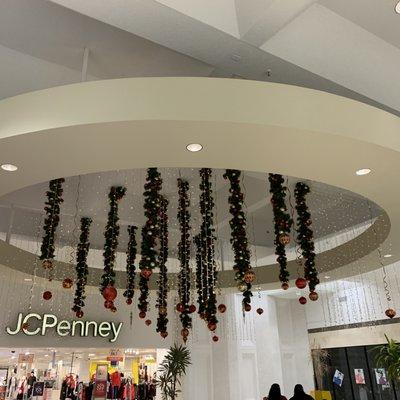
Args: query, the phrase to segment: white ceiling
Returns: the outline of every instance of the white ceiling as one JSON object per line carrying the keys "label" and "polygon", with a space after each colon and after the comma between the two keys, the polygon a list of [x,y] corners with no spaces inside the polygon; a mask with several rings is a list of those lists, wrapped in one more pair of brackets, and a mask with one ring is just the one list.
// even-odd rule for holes
{"label": "white ceiling", "polygon": [[287,83],[323,90],[360,100],[398,114],[400,113],[399,82],[396,71],[400,60],[400,16],[394,13],[394,1],[390,0],[251,0],[133,0],[51,0],[1,0],[0,8],[0,98],[42,88],[80,81],[84,46],[89,48],[88,79],[142,76],[197,76],[238,77]]}

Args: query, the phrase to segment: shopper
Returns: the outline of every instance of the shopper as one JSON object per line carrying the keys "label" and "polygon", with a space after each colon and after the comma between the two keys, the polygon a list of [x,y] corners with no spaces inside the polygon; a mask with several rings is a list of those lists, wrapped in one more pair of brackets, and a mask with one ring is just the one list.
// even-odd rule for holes
{"label": "shopper", "polygon": [[28,399],[32,397],[33,387],[36,381],[37,380],[35,374],[34,376],[34,371],[31,371],[31,373],[28,377],[27,380],[27,384],[28,392],[27,390]]}
{"label": "shopper", "polygon": [[271,386],[268,396],[262,400],[287,400],[287,398],[285,396],[281,395],[281,390],[279,384],[275,383]]}
{"label": "shopper", "polygon": [[302,385],[301,384],[297,384],[294,388],[294,394],[292,398],[289,400],[313,400],[313,398],[309,395],[305,393]]}

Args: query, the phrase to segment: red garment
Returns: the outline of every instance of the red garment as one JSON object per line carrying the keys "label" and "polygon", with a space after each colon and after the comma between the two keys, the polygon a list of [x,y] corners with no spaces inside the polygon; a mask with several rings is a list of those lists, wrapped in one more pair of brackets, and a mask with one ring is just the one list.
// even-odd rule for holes
{"label": "red garment", "polygon": [[111,382],[112,386],[116,387],[120,387],[121,385],[121,376],[119,372],[117,371],[116,371],[112,373],[111,378]]}

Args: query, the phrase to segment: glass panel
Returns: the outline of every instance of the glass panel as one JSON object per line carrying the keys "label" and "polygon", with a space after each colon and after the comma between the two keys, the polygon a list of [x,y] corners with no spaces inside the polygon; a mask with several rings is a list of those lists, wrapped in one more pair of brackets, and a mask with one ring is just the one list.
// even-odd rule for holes
{"label": "glass panel", "polygon": [[387,378],[387,373],[385,369],[375,363],[376,351],[376,346],[368,346],[367,349],[367,355],[370,371],[372,383],[372,387],[374,394],[375,400],[391,400],[396,399],[394,391],[392,382],[389,382]]}
{"label": "glass panel", "polygon": [[352,391],[351,376],[349,376],[349,371],[347,362],[346,351],[344,348],[339,348],[335,349],[330,349],[332,370],[331,379],[334,383],[334,400],[354,400]]}
{"label": "glass panel", "polygon": [[351,347],[347,349],[347,354],[349,365],[351,379],[351,383],[353,388],[353,392],[355,400],[374,400],[372,390],[373,392],[370,372],[368,366],[365,349],[364,347]]}

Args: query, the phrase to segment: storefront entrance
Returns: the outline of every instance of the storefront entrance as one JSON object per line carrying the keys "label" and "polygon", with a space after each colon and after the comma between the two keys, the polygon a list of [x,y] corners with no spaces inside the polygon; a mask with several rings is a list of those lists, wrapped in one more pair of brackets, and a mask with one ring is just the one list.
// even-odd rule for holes
{"label": "storefront entrance", "polygon": [[68,400],[112,399],[117,400],[151,400],[156,399],[156,387],[155,382],[158,365],[166,350],[161,349],[78,349],[64,348],[10,349],[2,348],[0,352],[0,400],[6,399],[15,400]]}

